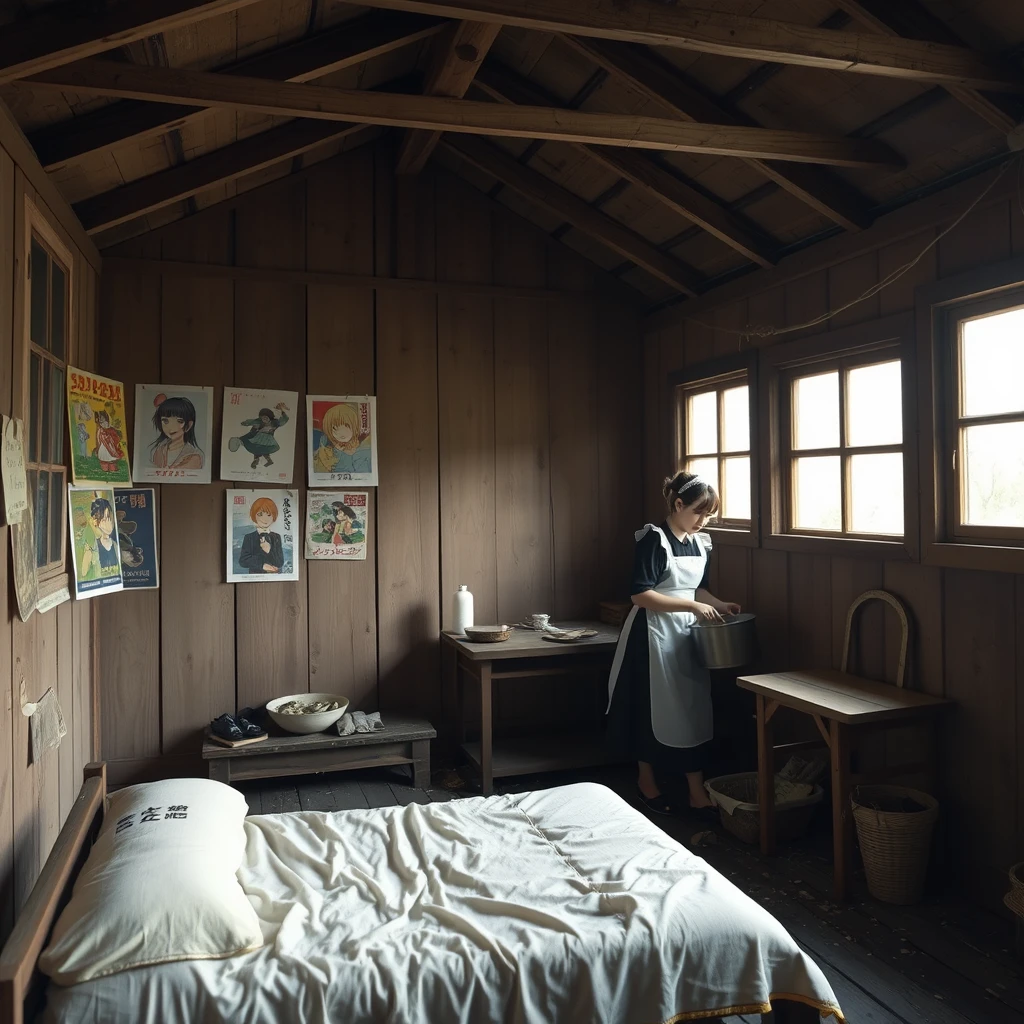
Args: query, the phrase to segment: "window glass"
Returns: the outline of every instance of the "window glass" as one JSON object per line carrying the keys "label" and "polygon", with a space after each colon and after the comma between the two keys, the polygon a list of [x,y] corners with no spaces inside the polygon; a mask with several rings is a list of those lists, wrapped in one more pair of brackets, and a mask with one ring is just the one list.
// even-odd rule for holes
{"label": "window glass", "polygon": [[852,533],[902,536],[904,529],[903,453],[855,454],[850,459],[850,529]]}
{"label": "window glass", "polygon": [[687,402],[687,453],[692,454],[710,454],[718,452],[718,426],[717,393],[712,391],[688,397]]}
{"label": "window glass", "polygon": [[795,529],[837,532],[842,531],[841,459],[837,456],[804,457],[795,459],[793,469],[793,525]]}
{"label": "window glass", "polygon": [[749,520],[751,516],[751,495],[750,491],[751,469],[749,456],[726,458],[723,463],[723,506],[720,516],[730,520]]}
{"label": "window glass", "polygon": [[899,445],[903,441],[901,363],[897,360],[853,368],[848,372],[846,386],[847,445],[855,447],[882,445]]}
{"label": "window glass", "polygon": [[687,471],[698,475],[718,491],[720,491],[718,475],[718,460],[714,458],[706,459],[694,459],[690,460],[687,467]]}
{"label": "window glass", "polygon": [[729,388],[722,393],[723,409],[723,437],[722,450],[726,452],[748,451],[750,447],[749,412],[749,386],[744,386]]}
{"label": "window glass", "polygon": [[963,417],[986,416],[1024,411],[1024,308],[965,321],[962,325],[961,346],[961,384],[960,409]]}
{"label": "window glass", "polygon": [[51,292],[50,347],[56,357],[60,359],[65,359],[65,322],[67,279],[63,270],[57,262],[53,260],[52,267]]}
{"label": "window glass", "polygon": [[1024,527],[1024,422],[966,426],[962,431],[963,521],[966,525],[1004,527]]}
{"label": "window glass", "polygon": [[826,373],[795,378],[793,385],[792,417],[793,425],[793,447],[798,450],[838,447],[840,442],[839,423],[839,377],[838,370]]}
{"label": "window glass", "polygon": [[46,250],[34,238],[31,244],[30,285],[30,337],[32,342],[41,348],[48,349],[47,324],[47,293],[50,261]]}

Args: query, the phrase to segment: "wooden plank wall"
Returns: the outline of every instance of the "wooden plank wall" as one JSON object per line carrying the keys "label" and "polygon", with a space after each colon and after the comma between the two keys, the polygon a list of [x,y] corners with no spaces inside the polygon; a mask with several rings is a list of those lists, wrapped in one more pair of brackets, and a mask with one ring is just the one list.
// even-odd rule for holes
{"label": "wooden plank wall", "polygon": [[[361,708],[400,709],[429,716],[443,733],[451,724],[441,693],[439,629],[449,621],[452,594],[461,582],[474,591],[477,621],[514,621],[531,612],[595,616],[599,599],[627,592],[634,526],[640,516],[641,364],[623,353],[640,352],[637,316],[594,295],[602,287],[582,260],[444,171],[395,180],[390,149],[363,147],[247,196],[227,210],[209,211],[117,250],[141,258],[565,289],[564,298],[495,297],[456,289],[409,291],[186,277],[111,264],[102,292],[101,367],[127,384],[162,379],[215,386],[217,408],[224,384],[275,385],[300,391],[299,435],[305,439],[304,393],[375,393],[379,400],[380,484],[371,496],[370,553],[365,563],[301,563],[299,582],[253,586],[224,584],[224,485],[161,487],[162,588],[158,594],[123,596],[97,603],[104,669],[102,751],[115,781],[196,769],[202,728],[217,713],[302,689],[342,692]],[[527,718],[526,697],[498,696],[499,726]],[[300,446],[293,485],[305,492],[305,464]]]}
{"label": "wooden plank wall", "polygon": [[[879,585],[903,598],[915,620],[914,686],[958,701],[941,738],[943,825],[940,848],[948,856],[941,870],[953,871],[991,907],[1001,910],[1007,868],[1024,856],[1024,690],[1024,575],[945,569],[913,563],[724,546],[717,548],[719,597],[746,595],[749,608],[757,613],[765,667],[839,667],[846,610],[855,595]],[[705,314],[701,319],[713,325],[764,324],[786,327],[841,305],[919,254],[944,225],[925,232]],[[913,310],[916,286],[1024,252],[1024,223],[1015,197],[981,207],[944,238],[909,273],[875,297],[845,312],[830,322],[830,329]],[[648,333],[645,338],[646,478],[654,483],[670,461],[666,374],[737,350],[738,338],[691,323]],[[899,629],[896,619],[877,611],[862,626],[861,660],[865,674],[892,680],[898,655]],[[902,734],[889,742],[889,752],[901,759],[894,749],[907,738]],[[655,495],[647,491],[647,514],[656,513]]]}
{"label": "wooden plank wall", "polygon": [[[37,876],[79,791],[84,765],[94,757],[93,652],[90,602],[68,601],[23,623],[18,614],[11,576],[9,527],[0,526],[0,725],[0,942],[4,941]],[[0,413],[23,417],[26,410],[13,408],[15,351],[23,336],[25,270],[18,255],[23,249],[25,196],[29,197],[58,232],[73,254],[72,363],[89,369],[95,366],[98,271],[87,262],[60,218],[33,188],[24,170],[0,144]],[[28,701],[37,701],[51,686],[58,698],[68,732],[58,749],[33,757],[30,747],[29,719],[21,713],[23,684]]]}

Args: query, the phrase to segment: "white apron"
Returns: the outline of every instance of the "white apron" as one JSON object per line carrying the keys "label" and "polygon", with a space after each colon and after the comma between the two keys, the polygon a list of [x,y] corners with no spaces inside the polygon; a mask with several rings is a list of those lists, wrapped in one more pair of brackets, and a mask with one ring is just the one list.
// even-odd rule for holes
{"label": "white apron", "polygon": [[[697,618],[691,612],[657,612],[647,609],[652,731],[659,743],[670,747],[691,748],[708,741],[714,736],[709,671],[697,663],[690,628]],[[674,556],[667,538],[661,528],[649,524],[635,535],[638,542],[650,530],[656,531],[668,556],[668,575],[652,589],[667,596],[692,600],[703,576],[711,541],[707,535],[699,534],[696,538],[700,554],[696,556]],[[634,605],[628,616],[620,634],[609,678],[609,709],[632,627],[639,609]]]}

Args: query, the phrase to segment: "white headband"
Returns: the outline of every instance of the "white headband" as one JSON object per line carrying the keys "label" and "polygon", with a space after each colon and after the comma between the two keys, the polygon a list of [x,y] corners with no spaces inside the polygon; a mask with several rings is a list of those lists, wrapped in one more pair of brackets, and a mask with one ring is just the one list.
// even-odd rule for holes
{"label": "white headband", "polygon": [[698,476],[695,476],[682,485],[677,492],[677,495],[681,496],[685,491],[698,486],[708,487],[708,483]]}

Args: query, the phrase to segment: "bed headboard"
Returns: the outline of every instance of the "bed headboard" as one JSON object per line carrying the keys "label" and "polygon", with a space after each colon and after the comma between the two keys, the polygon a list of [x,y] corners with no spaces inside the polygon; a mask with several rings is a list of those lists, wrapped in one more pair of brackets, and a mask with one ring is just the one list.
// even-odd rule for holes
{"label": "bed headboard", "polygon": [[106,790],[106,764],[99,762],[86,765],[82,788],[0,955],[0,1024],[26,1024],[41,1007],[46,980],[37,969],[38,959],[47,941],[56,918],[70,898],[74,884],[104,817]]}

